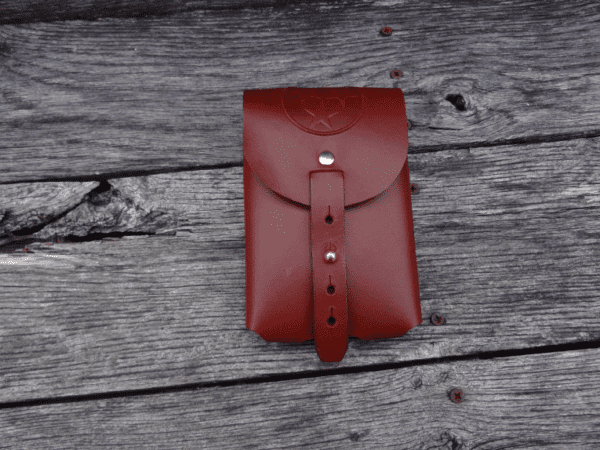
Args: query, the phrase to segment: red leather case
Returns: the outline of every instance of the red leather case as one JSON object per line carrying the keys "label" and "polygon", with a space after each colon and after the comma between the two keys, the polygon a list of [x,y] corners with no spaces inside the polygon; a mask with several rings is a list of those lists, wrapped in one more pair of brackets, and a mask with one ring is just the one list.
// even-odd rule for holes
{"label": "red leather case", "polygon": [[336,88],[289,88],[244,91],[243,106],[245,242],[246,252],[246,327],[270,342],[301,342],[313,339],[321,361],[341,361],[348,347],[348,335],[367,340],[398,337],[422,322],[407,158],[408,140],[404,98],[401,89],[344,87]]}

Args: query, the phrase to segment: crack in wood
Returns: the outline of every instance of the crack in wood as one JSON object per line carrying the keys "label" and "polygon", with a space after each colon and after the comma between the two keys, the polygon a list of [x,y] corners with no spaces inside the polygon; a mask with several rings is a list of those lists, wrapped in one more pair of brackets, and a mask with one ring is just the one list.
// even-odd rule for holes
{"label": "crack in wood", "polygon": [[10,199],[0,204],[0,254],[23,249],[27,251],[26,245],[36,242],[69,243],[74,242],[84,242],[129,236],[152,235],[173,235],[177,222],[172,211],[167,211],[163,206],[147,198],[149,188],[147,179],[129,178],[85,183],[37,183],[0,186],[0,198]]}

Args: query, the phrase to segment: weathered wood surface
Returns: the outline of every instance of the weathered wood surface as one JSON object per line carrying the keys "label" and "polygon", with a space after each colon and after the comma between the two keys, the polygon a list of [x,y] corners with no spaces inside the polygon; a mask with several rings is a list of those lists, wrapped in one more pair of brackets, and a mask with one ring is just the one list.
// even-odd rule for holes
{"label": "weathered wood surface", "polygon": [[[0,183],[42,180],[97,179],[101,175],[137,176],[137,171],[168,171],[240,164],[242,159],[243,90],[292,86],[310,87],[353,86],[400,88],[405,92],[408,116],[413,124],[409,137],[411,151],[452,148],[501,143],[543,142],[600,135],[600,74],[600,3],[591,0],[567,2],[462,2],[430,0],[422,2],[385,2],[306,3],[274,7],[219,10],[209,9],[150,18],[119,18],[0,26],[0,169]],[[120,8],[121,2],[70,2],[64,10],[93,9]],[[378,35],[384,25],[395,29],[391,37]],[[403,78],[390,79],[391,69],[402,70]],[[37,3],[25,2],[25,11]],[[454,106],[446,97],[455,94]]]}
{"label": "weathered wood surface", "polygon": [[[594,340],[600,339],[596,319],[600,314],[597,289],[600,284],[600,138],[515,146],[487,147],[409,155],[411,181],[419,184],[419,193],[412,196],[417,258],[424,323],[400,338],[377,341],[350,340],[348,352],[341,363],[321,364],[311,341],[300,344],[268,343],[245,327],[245,277],[242,167],[108,180],[112,188],[84,202],[31,236],[41,241],[27,244],[28,251],[0,254],[0,363],[3,369],[0,402],[228,380],[345,367],[364,367],[373,365]],[[99,218],[116,216],[140,224],[155,211],[161,212],[172,236],[128,236],[122,239],[65,244],[56,242],[73,227],[85,235]],[[10,197],[30,185],[0,185],[0,198]],[[81,186],[75,182],[71,188],[60,185],[51,197],[63,192],[70,199]],[[427,319],[435,311],[446,317],[447,325],[433,326]],[[51,192],[50,183],[32,183],[38,192]],[[24,217],[35,216],[34,211],[20,211]]]}
{"label": "weathered wood surface", "polygon": [[[24,24],[34,0],[23,0],[24,14],[7,18],[0,4],[0,35],[0,447],[21,448],[323,448],[599,448],[598,382],[600,219],[600,75],[600,6],[594,2],[464,2],[292,4],[276,7],[218,11],[208,9],[235,4],[209,1],[205,10],[148,19],[117,19],[138,15],[139,4],[104,2],[45,3],[46,20],[56,20],[56,11],[84,16],[86,8],[115,18],[87,21]],[[243,190],[242,181],[242,93],[246,88],[348,86],[403,88],[412,128],[409,132],[411,180],[421,187],[412,200],[424,323],[397,339],[370,341],[351,339],[347,356],[338,364],[320,363],[311,340],[302,344],[267,343],[245,327]],[[457,406],[446,397],[452,387],[462,387],[466,400]],[[203,7],[197,1],[167,6],[165,13]],[[427,320],[433,311],[448,319],[438,328]],[[508,357],[508,352],[535,353],[548,344],[554,352]],[[573,354],[560,352],[569,343],[589,348]],[[495,351],[503,358],[478,360],[472,356]],[[378,36],[381,26],[394,27],[392,37]],[[168,389],[166,393],[145,396],[143,389]],[[390,69],[403,70],[404,78],[389,79]],[[80,395],[75,404],[59,397]]]}
{"label": "weathered wood surface", "polygon": [[120,18],[133,17],[162,17],[176,13],[189,12],[197,10],[217,9],[263,8],[269,5],[287,6],[286,2],[279,0],[150,0],[23,0],[16,1],[5,0],[0,0],[0,25],[9,24],[18,24],[34,22],[46,22],[76,20],[95,20],[106,17]]}
{"label": "weathered wood surface", "polygon": [[[38,405],[22,408],[0,410],[0,425],[3,448],[62,450],[67,449],[143,448],[212,449],[459,449],[495,450],[508,449],[596,450],[600,447],[600,352],[597,348],[582,351],[430,364],[372,372],[189,390],[121,398],[92,398],[82,402]],[[448,394],[454,387],[463,390],[462,403],[451,402]]]}

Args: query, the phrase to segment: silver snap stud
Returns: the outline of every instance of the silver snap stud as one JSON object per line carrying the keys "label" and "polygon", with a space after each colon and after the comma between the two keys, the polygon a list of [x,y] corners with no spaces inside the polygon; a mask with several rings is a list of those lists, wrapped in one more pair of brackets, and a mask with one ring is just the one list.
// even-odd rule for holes
{"label": "silver snap stud", "polygon": [[319,161],[321,165],[330,165],[334,162],[334,158],[333,154],[327,151],[321,153],[319,157]]}
{"label": "silver snap stud", "polygon": [[325,254],[325,261],[329,263],[332,263],[336,261],[336,255],[334,252],[330,251]]}

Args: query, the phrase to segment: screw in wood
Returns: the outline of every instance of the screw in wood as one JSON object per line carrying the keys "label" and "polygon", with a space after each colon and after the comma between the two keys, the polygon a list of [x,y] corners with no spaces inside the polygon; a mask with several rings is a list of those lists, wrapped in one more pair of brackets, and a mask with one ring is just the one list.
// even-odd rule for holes
{"label": "screw in wood", "polygon": [[461,390],[457,388],[454,388],[450,393],[450,399],[455,403],[461,403],[463,400],[463,394]]}
{"label": "screw in wood", "polygon": [[445,318],[441,316],[437,313],[433,313],[435,314],[432,314],[431,319],[432,324],[437,325],[443,325],[445,322]]}
{"label": "screw in wood", "polygon": [[392,34],[392,28],[390,27],[383,27],[380,32],[384,36],[388,36]]}
{"label": "screw in wood", "polygon": [[419,188],[418,184],[412,183],[411,182],[410,191],[411,189],[411,194],[417,194],[419,192]]}
{"label": "screw in wood", "polygon": [[392,70],[390,73],[390,77],[393,78],[399,78],[403,76],[403,73],[399,70]]}

